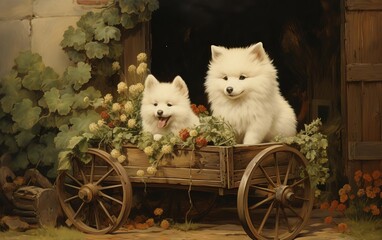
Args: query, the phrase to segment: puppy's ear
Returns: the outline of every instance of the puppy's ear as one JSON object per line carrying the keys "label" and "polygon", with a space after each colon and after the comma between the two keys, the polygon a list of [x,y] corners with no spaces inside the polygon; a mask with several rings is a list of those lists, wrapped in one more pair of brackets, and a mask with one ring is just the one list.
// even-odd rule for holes
{"label": "puppy's ear", "polygon": [[223,54],[223,53],[226,49],[223,47],[212,45],[211,46],[211,56],[213,61],[215,61],[219,56]]}
{"label": "puppy's ear", "polygon": [[257,43],[252,45],[248,48],[251,54],[253,54],[257,60],[262,61],[268,57],[266,56],[268,56],[263,47],[262,41]]}
{"label": "puppy's ear", "polygon": [[145,81],[145,89],[149,89],[148,90],[152,88],[158,84],[159,84],[159,82],[154,76],[150,74],[151,75],[148,75]]}
{"label": "puppy's ear", "polygon": [[188,89],[186,84],[183,79],[179,76],[176,76],[173,81],[172,84],[178,89],[181,94],[188,97]]}

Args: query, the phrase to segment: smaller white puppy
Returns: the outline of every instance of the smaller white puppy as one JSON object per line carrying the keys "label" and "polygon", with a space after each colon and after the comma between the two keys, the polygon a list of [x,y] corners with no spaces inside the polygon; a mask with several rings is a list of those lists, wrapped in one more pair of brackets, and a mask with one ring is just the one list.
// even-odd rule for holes
{"label": "smaller white puppy", "polygon": [[189,98],[189,92],[186,84],[180,76],[176,76],[172,82],[173,83],[161,83],[152,75],[148,75],[145,81],[145,87],[141,104],[141,114],[143,131],[149,132],[153,134],[160,134],[164,135],[171,132],[178,136],[180,129],[188,128],[199,124],[199,119],[192,110]]}

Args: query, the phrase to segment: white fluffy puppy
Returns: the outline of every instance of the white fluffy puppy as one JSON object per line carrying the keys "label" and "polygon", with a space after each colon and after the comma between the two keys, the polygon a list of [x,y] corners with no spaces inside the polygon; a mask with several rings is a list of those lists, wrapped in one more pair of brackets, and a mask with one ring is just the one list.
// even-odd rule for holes
{"label": "white fluffy puppy", "polygon": [[236,132],[237,143],[256,144],[265,141],[271,141],[276,135],[288,136],[292,136],[296,134],[296,117],[292,108],[280,93],[279,86],[277,79],[277,71],[265,51],[261,42],[245,48],[228,48],[216,46],[211,46],[212,57],[207,74],[205,84],[206,91],[213,115],[222,117],[232,125]]}
{"label": "white fluffy puppy", "polygon": [[148,75],[145,81],[145,87],[141,104],[141,114],[143,130],[150,132],[153,134],[161,134],[163,135],[171,132],[177,135],[181,129],[190,127],[199,124],[199,119],[192,110],[189,98],[187,85],[180,76],[176,76],[172,82],[173,83],[161,83],[152,75]]}

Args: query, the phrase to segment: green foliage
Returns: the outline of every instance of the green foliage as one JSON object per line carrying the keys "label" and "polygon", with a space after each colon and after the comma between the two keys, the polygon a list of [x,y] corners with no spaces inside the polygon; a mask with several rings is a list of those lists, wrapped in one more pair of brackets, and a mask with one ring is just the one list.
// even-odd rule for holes
{"label": "green foliage", "polygon": [[[116,0],[108,7],[97,13],[89,12],[82,16],[75,27],[71,26],[65,31],[61,45],[75,65],[69,66],[61,77],[50,67],[45,66],[40,55],[29,51],[21,53],[15,60],[15,65],[8,75],[1,81],[0,90],[0,154],[12,153],[12,166],[14,170],[23,169],[30,166],[42,165],[54,167],[47,173],[53,177],[55,168],[65,169],[69,168],[69,160],[73,154],[83,154],[91,142],[96,140],[100,135],[89,131],[89,125],[101,121],[107,129],[100,142],[120,147],[124,141],[137,142],[137,133],[140,128],[139,116],[120,112],[113,111],[112,117],[104,121],[95,110],[101,107],[108,109],[113,107],[113,103],[105,103],[100,92],[93,87],[83,89],[85,84],[89,85],[93,79],[107,79],[114,75],[118,75],[120,67],[119,61],[122,54],[121,31],[132,28],[140,22],[147,21],[151,18],[151,13],[158,8],[158,0],[146,0],[120,1]],[[136,124],[129,120],[130,127],[125,128],[128,124],[121,120],[121,114],[136,120]],[[126,100],[133,102],[133,108],[138,107],[139,95],[134,95],[134,99]]]}
{"label": "green foliage", "polygon": [[[73,125],[69,120],[79,116],[88,110],[89,102],[93,101],[102,95],[92,87],[85,90],[77,91],[90,79],[90,65],[83,63],[78,63],[76,67],[72,67],[68,68],[62,80],[52,68],[44,66],[40,55],[29,52],[22,52],[15,60],[16,64],[7,76],[2,79],[0,87],[0,95],[1,99],[0,104],[0,135],[2,140],[0,142],[0,154],[11,153],[12,157],[11,167],[15,170],[24,169],[30,166],[35,166],[39,165],[52,167],[47,176],[54,176],[55,170],[54,166],[58,164],[58,152],[61,150],[54,145],[54,140],[60,128],[64,124]],[[84,102],[85,96],[88,100],[87,103],[81,104],[79,102]],[[66,84],[61,84],[64,82],[69,82]],[[82,96],[82,100],[78,99]]]}
{"label": "green foliage", "polygon": [[91,79],[98,79],[98,75],[107,78],[119,74],[118,70],[111,67],[114,62],[119,62],[123,49],[119,42],[121,38],[121,31],[134,28],[138,23],[150,20],[152,12],[159,8],[159,4],[157,0],[116,0],[108,7],[97,13],[89,12],[82,16],[77,23],[77,29],[71,26],[65,31],[63,40],[61,41],[61,45],[73,62],[85,62],[89,64],[93,70]]}
{"label": "green foliage", "polygon": [[[328,145],[327,136],[320,132],[320,128],[322,124],[320,119],[316,119],[309,124],[305,124],[305,128],[303,129],[296,135],[292,137],[277,137],[276,141],[282,142],[295,147],[305,156],[308,161],[308,165],[306,169],[310,177],[311,183],[313,187],[317,187],[318,185],[325,184],[329,176],[327,149]],[[319,190],[316,190],[316,195],[319,195]]]}

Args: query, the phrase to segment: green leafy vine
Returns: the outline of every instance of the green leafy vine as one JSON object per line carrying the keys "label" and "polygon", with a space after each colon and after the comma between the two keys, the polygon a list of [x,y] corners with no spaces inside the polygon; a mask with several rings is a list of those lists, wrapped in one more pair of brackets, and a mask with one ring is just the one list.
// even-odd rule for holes
{"label": "green leafy vine", "polygon": [[[67,150],[76,148],[84,152],[87,148],[86,139],[80,136],[87,133],[90,124],[100,119],[99,110],[104,104],[101,92],[92,86],[94,80],[101,80],[106,84],[105,80],[120,79],[119,75],[121,71],[120,60],[123,49],[121,41],[123,31],[134,28],[137,24],[150,20],[152,12],[159,8],[158,0],[116,0],[99,12],[89,12],[82,16],[75,27],[71,26],[65,31],[61,45],[68,55],[73,64],[67,68],[61,77],[50,67],[45,66],[40,55],[29,51],[21,53],[15,60],[15,65],[8,75],[3,78],[0,84],[0,153],[2,161],[6,161],[15,170],[22,170],[32,166],[45,166],[49,168],[48,176],[54,177],[59,163],[64,165],[69,163],[58,159],[65,159],[74,152]],[[113,132],[124,133],[124,138],[130,135],[122,129],[114,128]],[[115,144],[119,139],[114,139]]]}

